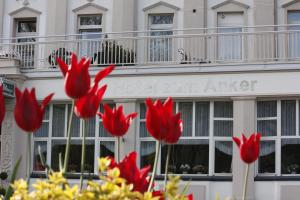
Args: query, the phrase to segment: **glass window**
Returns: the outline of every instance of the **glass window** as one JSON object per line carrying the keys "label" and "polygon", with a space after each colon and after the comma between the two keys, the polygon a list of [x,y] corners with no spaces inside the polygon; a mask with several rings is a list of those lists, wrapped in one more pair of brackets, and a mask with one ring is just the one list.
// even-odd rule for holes
{"label": "glass window", "polygon": [[[177,144],[171,145],[171,151],[170,160],[168,168],[170,173],[181,174],[207,174],[212,175],[212,173],[231,173],[232,157],[232,144],[231,140],[233,124],[233,106],[231,101],[218,101],[214,102],[200,101],[191,101],[189,102],[176,102],[174,110],[176,110],[181,113],[184,128],[182,137]],[[141,103],[140,106],[140,157],[140,163],[141,167],[148,165],[153,165],[155,154],[155,142],[151,136],[147,132],[145,125],[145,117],[146,109],[145,104]],[[167,150],[167,145],[163,144],[161,149],[159,171],[163,175],[165,172],[165,166]],[[209,166],[209,156],[215,156],[215,166]],[[216,145],[209,146],[211,139]],[[216,123],[209,123],[211,119]],[[212,115],[210,115],[210,111],[214,111]],[[209,152],[214,152],[213,155],[210,155]],[[211,134],[215,137],[210,137]]]}
{"label": "glass window", "polygon": [[258,173],[275,173],[275,141],[261,141],[260,146],[260,156],[258,160]]}
{"label": "glass window", "polygon": [[102,25],[102,15],[84,15],[86,16],[81,16],[79,17],[80,21],[80,25]]}
{"label": "glass window", "polygon": [[296,135],[296,101],[294,100],[284,100],[286,101],[281,101],[281,135],[291,136]]}
{"label": "glass window", "polygon": [[282,139],[281,144],[281,173],[284,174],[300,174],[300,153],[299,155],[300,149],[300,139]]}
{"label": "glass window", "polygon": [[36,19],[32,19],[24,20],[26,19],[22,19],[17,21],[17,32],[20,33],[25,33],[36,32]]}
{"label": "glass window", "polygon": [[277,101],[258,101],[257,104],[257,129],[262,135],[263,136],[276,136],[277,134]]}
{"label": "glass window", "polygon": [[[300,56],[300,47],[299,43],[300,39],[300,34],[299,32],[300,28],[299,23],[300,25],[300,11],[288,11],[287,18],[288,18],[287,20],[289,25],[293,25],[292,26],[287,27],[289,28],[287,29],[292,31],[288,33],[288,49],[289,57],[292,58],[299,58]],[[294,25],[292,24],[296,24]]]}
{"label": "glass window", "polygon": [[[41,151],[47,162],[51,160],[51,163],[47,163],[55,170],[59,170],[59,155],[61,154],[63,160],[67,137],[67,133],[66,129],[71,108],[71,104],[53,104],[48,106],[45,113],[42,127],[34,134],[33,172],[44,171],[39,155],[38,150],[40,145]],[[102,123],[98,116],[88,120],[86,125],[87,135],[86,160],[85,173],[97,173],[97,162],[94,161],[95,157],[105,157],[107,156],[114,157],[115,147],[115,138],[108,134],[104,129],[98,128]],[[83,123],[73,113],[73,119],[71,131],[72,138],[70,155],[77,155],[75,156],[70,156],[70,159],[68,168],[68,172],[73,172],[77,173],[80,172],[81,152],[81,148],[83,132]],[[100,104],[100,111],[103,112],[103,108]],[[51,152],[47,153],[47,149],[51,149]],[[115,106],[115,104],[108,104],[111,106]]]}

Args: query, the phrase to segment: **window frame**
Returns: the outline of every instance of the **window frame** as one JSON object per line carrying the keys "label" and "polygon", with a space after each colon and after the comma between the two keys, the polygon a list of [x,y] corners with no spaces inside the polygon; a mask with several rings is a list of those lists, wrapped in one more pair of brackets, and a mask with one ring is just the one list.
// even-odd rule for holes
{"label": "window frame", "polygon": [[[47,146],[47,154],[46,159],[47,163],[51,166],[52,162],[52,151],[51,153],[52,143],[54,140],[58,141],[67,140],[67,134],[68,120],[69,116],[68,113],[70,105],[70,102],[55,102],[48,105],[49,107],[49,119],[43,119],[43,123],[48,122],[49,123],[48,132],[48,137],[35,137],[33,133],[31,140],[31,153],[32,151],[31,160],[31,168],[30,170],[32,174],[44,174],[44,171],[37,171],[33,170],[34,168],[34,152],[35,148],[34,143],[37,142],[46,142]],[[101,142],[114,142],[114,155],[116,159],[118,151],[117,152],[116,138],[112,136],[110,137],[100,137],[99,132],[100,124],[102,120],[97,114],[95,117],[95,136],[91,137],[87,136],[86,139],[94,142],[94,171],[90,174],[97,175],[98,173],[98,160],[96,159],[100,157],[100,146]],[[64,137],[52,137],[53,114],[53,105],[64,105]],[[83,136],[82,126],[83,124],[81,119],[80,122],[80,128],[79,137],[72,137],[72,141],[78,140],[82,142]],[[68,172],[68,174],[72,174],[79,175],[81,172]],[[73,118],[75,115],[73,112]],[[99,108],[100,111],[100,105]]]}
{"label": "window frame", "polygon": [[[224,142],[228,141],[232,143],[232,159],[233,157],[233,147],[232,136],[226,136],[222,137],[218,136],[214,136],[214,120],[219,120],[220,118],[214,116],[214,103],[219,101],[232,102],[233,105],[233,101],[229,99],[220,99],[216,100],[179,100],[174,101],[176,113],[178,112],[179,108],[179,103],[186,102],[193,102],[192,114],[193,112],[192,123],[192,136],[179,137],[180,139],[195,140],[208,140],[209,149],[208,154],[209,159],[208,160],[208,174],[175,174],[182,176],[182,175],[187,176],[193,177],[222,176],[232,176],[232,172],[230,173],[215,173],[215,144],[218,140]],[[196,116],[195,118],[196,104],[196,103],[200,102],[209,102],[209,136],[195,136],[195,127],[196,121],[195,123]],[[137,102],[137,109],[139,114],[138,119],[136,135],[138,152],[142,151],[141,150],[141,142],[154,141],[156,140],[150,136],[146,137],[140,137],[140,126],[141,122],[145,122],[146,120],[140,118],[141,109],[140,111],[142,102]],[[161,170],[161,150],[159,153],[158,163],[157,174],[162,175]],[[222,118],[222,120],[229,120],[234,122],[234,117],[230,118]],[[141,156],[138,156],[138,164],[140,167],[141,161]],[[233,158],[231,164],[231,170],[233,163]]]}
{"label": "window frame", "polygon": [[[262,101],[276,101],[276,105],[277,113],[276,117],[267,117],[265,120],[268,118],[271,120],[275,120],[276,118],[277,126],[276,128],[277,134],[276,136],[263,136],[261,137],[261,141],[275,141],[275,172],[273,173],[259,173],[259,169],[258,162],[256,162],[255,167],[255,172],[256,176],[260,177],[267,176],[283,176],[287,177],[292,176],[299,176],[300,174],[300,173],[296,174],[283,174],[281,169],[282,165],[281,163],[282,155],[282,147],[281,145],[282,139],[300,139],[300,130],[299,126],[300,124],[299,120],[300,112],[300,99],[298,98],[279,98],[273,99],[275,98],[268,99],[263,98],[261,99],[257,99],[256,103],[256,129],[258,132],[258,124],[257,122],[260,120],[257,115],[257,102]],[[295,107],[296,111],[295,121],[296,130],[296,134],[291,136],[287,135],[282,135],[281,130],[281,102],[284,101],[288,101],[290,100],[295,101],[296,105]]]}

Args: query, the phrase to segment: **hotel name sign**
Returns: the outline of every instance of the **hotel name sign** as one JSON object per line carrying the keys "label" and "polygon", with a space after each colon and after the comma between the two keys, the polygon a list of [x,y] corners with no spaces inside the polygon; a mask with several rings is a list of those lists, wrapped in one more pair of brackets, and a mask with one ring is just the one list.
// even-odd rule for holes
{"label": "hotel name sign", "polygon": [[14,98],[15,96],[15,92],[14,94],[15,88],[15,83],[12,81],[1,77],[0,80],[0,84],[4,85],[3,86],[3,92],[4,96]]}

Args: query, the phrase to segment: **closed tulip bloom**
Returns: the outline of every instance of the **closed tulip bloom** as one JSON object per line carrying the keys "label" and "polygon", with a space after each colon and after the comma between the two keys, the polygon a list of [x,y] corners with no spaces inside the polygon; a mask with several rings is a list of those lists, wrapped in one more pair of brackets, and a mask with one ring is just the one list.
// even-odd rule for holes
{"label": "closed tulip bloom", "polygon": [[181,135],[183,130],[182,121],[180,117],[180,113],[174,114],[173,111],[173,101],[171,97],[169,97],[164,103],[163,105],[160,100],[156,100],[154,104],[150,98],[149,97],[146,101],[147,108],[146,117],[146,126],[148,131],[156,140],[163,141],[169,144],[173,144],[177,142],[179,139]]}
{"label": "closed tulip bloom", "polygon": [[112,64],[111,66],[107,67],[99,72],[95,77],[94,84],[89,90],[87,94],[80,98],[75,100],[75,107],[74,111],[76,115],[80,118],[86,119],[95,117],[96,114],[103,96],[107,88],[107,84],[98,89],[98,85],[100,81],[104,78],[115,68]]}
{"label": "closed tulip bloom", "polygon": [[40,127],[42,123],[44,113],[47,105],[53,97],[54,93],[52,93],[45,98],[42,102],[41,105],[38,104],[35,93],[35,88],[34,88],[30,91],[26,88],[23,93],[17,88],[15,89],[16,97],[16,103],[14,113],[15,120],[18,126],[25,131],[29,132],[33,132],[37,131]]}
{"label": "closed tulip bloom", "polygon": [[0,125],[1,125],[4,119],[5,115],[5,101],[3,93],[3,85],[1,85],[0,88]]}
{"label": "closed tulip bloom", "polygon": [[123,111],[123,106],[120,106],[116,108],[111,109],[107,104],[104,104],[104,113],[100,113],[99,111],[98,115],[102,118],[103,125],[106,130],[112,135],[118,137],[125,135],[132,121],[137,115],[137,113],[132,113],[127,116],[126,117]]}
{"label": "closed tulip bloom", "polygon": [[91,82],[90,79],[89,71],[88,69],[90,65],[90,60],[88,59],[82,58],[78,64],[77,60],[77,56],[74,54],[72,54],[71,63],[72,64],[68,66],[64,61],[57,57],[57,61],[62,72],[65,78],[65,91],[68,96],[73,99],[76,99],[82,97],[89,91]]}
{"label": "closed tulip bloom", "polygon": [[239,149],[241,158],[245,163],[249,164],[256,161],[258,159],[260,150],[260,142],[261,134],[259,133],[255,134],[254,132],[250,137],[248,140],[242,133],[242,139],[240,140],[239,138],[235,137],[233,137],[233,139],[237,145]]}

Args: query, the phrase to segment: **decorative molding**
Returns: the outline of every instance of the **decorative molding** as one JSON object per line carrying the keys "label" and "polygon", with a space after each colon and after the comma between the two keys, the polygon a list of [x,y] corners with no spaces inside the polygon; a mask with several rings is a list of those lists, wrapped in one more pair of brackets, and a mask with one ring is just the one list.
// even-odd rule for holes
{"label": "decorative molding", "polygon": [[41,13],[41,12],[35,9],[28,7],[23,7],[21,8],[20,8],[16,10],[9,13],[10,16],[12,16],[16,14],[25,10],[27,10],[31,12],[37,14],[35,15],[40,15]]}
{"label": "decorative molding", "polygon": [[151,5],[144,8],[143,11],[147,11],[159,6],[164,6],[172,9],[177,11],[181,9],[180,8],[171,4],[161,1],[160,1],[156,3]]}
{"label": "decorative molding", "polygon": [[286,8],[296,3],[300,2],[300,0],[294,0],[290,1],[282,5],[282,8]]}
{"label": "decorative molding", "polygon": [[[75,13],[85,8],[89,7],[93,7],[99,10],[105,11],[109,10],[106,8],[101,6],[94,3],[90,3],[92,2],[88,3],[87,3],[83,5],[72,10],[74,13]],[[89,1],[91,0],[87,0]]]}
{"label": "decorative molding", "polygon": [[240,2],[233,0],[227,0],[223,2],[216,5],[210,8],[215,9],[217,9],[228,4],[232,4],[236,5],[245,9],[249,9],[250,6]]}

